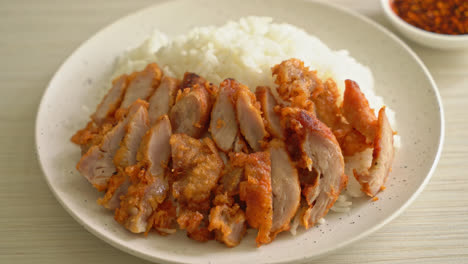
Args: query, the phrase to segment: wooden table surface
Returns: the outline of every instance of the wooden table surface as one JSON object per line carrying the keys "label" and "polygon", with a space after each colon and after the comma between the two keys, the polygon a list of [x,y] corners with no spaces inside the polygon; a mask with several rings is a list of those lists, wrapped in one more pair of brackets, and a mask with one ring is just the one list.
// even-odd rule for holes
{"label": "wooden table surface", "polygon": [[[129,1],[125,0],[101,1],[84,0],[78,1],[67,0],[61,1],[50,0],[36,1],[18,0],[14,1],[0,0],[0,204],[0,263],[149,263],[114,248],[92,235],[71,218],[53,197],[45,182],[36,157],[34,142],[34,121],[39,102],[46,85],[65,58],[70,54],[84,41],[101,28],[124,15],[154,3],[150,0]],[[403,214],[380,230],[366,238],[315,263],[468,263],[468,113],[468,51],[438,51],[408,43],[422,59],[433,75],[441,93],[445,109],[446,127],[445,145],[439,165],[427,187],[417,199]],[[342,5],[354,9],[388,27],[377,0],[333,0]]]}

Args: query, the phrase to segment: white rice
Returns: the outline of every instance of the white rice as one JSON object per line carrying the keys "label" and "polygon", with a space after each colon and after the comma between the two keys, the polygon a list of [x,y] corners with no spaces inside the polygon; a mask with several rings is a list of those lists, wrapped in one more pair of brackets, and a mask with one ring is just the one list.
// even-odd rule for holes
{"label": "white rice", "polygon": [[[294,58],[300,59],[310,68],[318,71],[318,75],[323,79],[331,77],[336,81],[340,91],[344,92],[344,79],[351,79],[357,82],[369,101],[372,108],[378,110],[384,105],[383,99],[374,93],[374,80],[371,70],[354,59],[347,50],[332,51],[319,39],[292,25],[272,23],[272,18],[266,17],[245,17],[236,22],[231,21],[220,27],[211,26],[195,28],[186,34],[178,36],[171,40],[162,32],[155,32],[150,36],[138,47],[128,51],[118,59],[112,78],[116,77],[124,73],[129,73],[143,69],[148,63],[155,62],[164,70],[165,74],[179,78],[187,71],[197,73],[217,85],[226,78],[234,78],[248,86],[253,90],[259,85],[267,85],[274,87],[271,67],[287,59]],[[352,175],[352,168],[360,170],[370,164],[371,150],[347,158],[346,174],[350,177],[347,191],[342,194],[331,210],[337,212],[349,212],[352,205],[351,197],[358,197],[363,195],[357,182]],[[390,122],[395,130],[394,112],[387,107],[386,112]],[[399,137],[395,136],[395,146],[399,147]]]}

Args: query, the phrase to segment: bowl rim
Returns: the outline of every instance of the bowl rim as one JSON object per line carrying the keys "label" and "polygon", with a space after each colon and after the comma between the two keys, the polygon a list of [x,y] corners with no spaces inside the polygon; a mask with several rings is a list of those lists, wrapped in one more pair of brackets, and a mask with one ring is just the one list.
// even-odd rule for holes
{"label": "bowl rim", "polygon": [[390,5],[392,0],[381,0],[381,5],[384,12],[393,22],[397,24],[397,26],[405,28],[413,34],[418,35],[422,37],[429,38],[435,40],[441,41],[462,42],[468,42],[468,34],[458,35],[453,35],[437,33],[425,30],[417,27],[409,23],[404,20],[394,12]]}

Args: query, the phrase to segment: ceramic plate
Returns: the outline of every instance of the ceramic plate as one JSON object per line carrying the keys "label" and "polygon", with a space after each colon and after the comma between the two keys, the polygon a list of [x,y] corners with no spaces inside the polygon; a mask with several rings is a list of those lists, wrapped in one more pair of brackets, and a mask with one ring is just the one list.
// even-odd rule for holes
{"label": "ceramic plate", "polygon": [[[161,3],[121,19],[102,30],[79,47],[63,64],[52,79],[42,99],[37,117],[36,132],[37,149],[46,181],[60,203],[76,220],[92,233],[114,246],[134,255],[157,262],[184,263],[278,263],[309,260],[340,248],[376,230],[395,217],[413,201],[427,183],[439,158],[443,138],[444,126],[442,106],[436,86],[426,68],[414,53],[401,41],[388,31],[368,19],[347,10],[324,3],[295,0],[291,1],[247,0],[233,2],[229,0],[203,0],[199,1],[182,0]],[[100,195],[76,170],[75,166],[80,157],[79,148],[70,143],[69,139],[76,129],[85,125],[88,118],[86,108],[94,110],[100,98],[96,96],[109,76],[116,58],[127,49],[140,43],[155,29],[174,35],[184,33],[195,26],[220,25],[231,19],[236,19],[249,15],[272,16],[275,22],[286,22],[297,26],[318,37],[333,49],[347,49],[354,58],[371,68],[374,75],[377,94],[382,96],[389,107],[395,110],[398,132],[401,137],[401,148],[395,158],[393,169],[385,191],[380,194],[378,202],[372,202],[368,199],[355,200],[352,212],[343,214],[329,213],[326,218],[327,223],[292,236],[287,232],[281,233],[273,243],[256,249],[254,241],[255,232],[251,231],[238,247],[230,249],[216,242],[200,243],[187,239],[183,231],[166,238],[155,234],[146,237],[130,233],[114,221],[113,214],[97,205],[96,201]]]}

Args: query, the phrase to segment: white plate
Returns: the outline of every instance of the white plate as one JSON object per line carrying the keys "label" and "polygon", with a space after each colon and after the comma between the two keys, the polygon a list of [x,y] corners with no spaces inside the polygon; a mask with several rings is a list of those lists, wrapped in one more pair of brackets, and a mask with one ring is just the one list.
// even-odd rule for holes
{"label": "white plate", "polygon": [[[88,40],[70,56],[53,77],[42,99],[37,118],[36,131],[36,141],[41,165],[50,188],[65,209],[84,227],[103,240],[127,252],[152,261],[180,263],[281,263],[314,258],[342,247],[376,230],[395,217],[413,201],[427,183],[439,158],[444,132],[443,112],[438,91],[428,71],[414,53],[400,40],[383,28],[366,18],[346,10],[327,4],[314,2],[269,0],[247,1],[215,0],[165,2],[128,16],[107,27]],[[216,242],[200,243],[189,240],[181,231],[176,235],[164,237],[153,234],[146,237],[132,234],[113,221],[113,214],[97,205],[96,201],[100,194],[74,169],[80,155],[79,149],[68,140],[78,127],[83,126],[88,118],[83,110],[83,106],[94,109],[99,100],[95,95],[109,75],[116,57],[129,47],[137,45],[155,28],[174,35],[187,32],[191,27],[215,24],[220,25],[231,19],[249,15],[261,15],[272,16],[276,22],[286,22],[296,25],[317,36],[333,49],[346,49],[359,61],[371,68],[375,76],[377,94],[382,95],[388,106],[395,110],[398,129],[401,140],[401,150],[397,153],[386,191],[379,195],[380,200],[375,202],[365,199],[358,200],[349,214],[328,213],[326,224],[298,234],[295,238],[287,232],[283,233],[271,244],[255,248],[252,230],[239,247],[229,249]]]}

